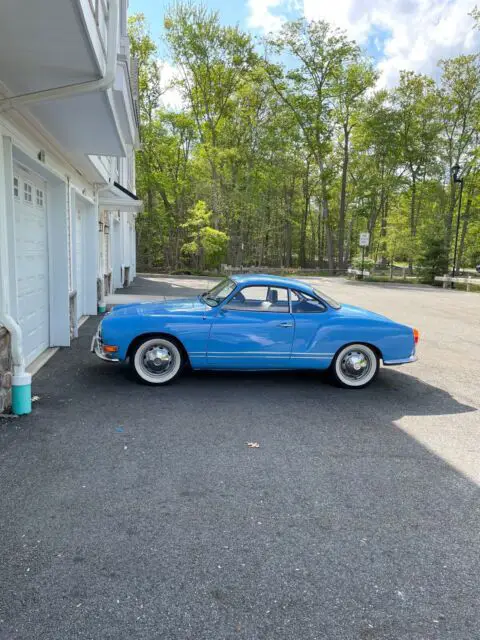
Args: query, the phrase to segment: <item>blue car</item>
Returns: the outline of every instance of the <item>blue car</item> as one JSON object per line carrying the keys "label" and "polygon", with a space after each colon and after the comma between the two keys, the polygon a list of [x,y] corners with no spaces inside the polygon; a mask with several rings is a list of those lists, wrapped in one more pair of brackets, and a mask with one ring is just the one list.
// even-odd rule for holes
{"label": "blue car", "polygon": [[377,375],[381,361],[386,365],[397,365],[416,361],[415,349],[418,338],[418,331],[361,308],[339,303],[307,284],[287,278],[264,275],[240,275],[224,279],[211,290],[196,297],[166,301],[120,305],[104,317],[92,342],[92,349],[101,359],[113,362],[128,360],[138,379],[146,384],[161,385],[173,381],[188,363],[193,369],[241,370],[298,369],[330,370],[333,379],[339,386],[358,389],[369,385]]}

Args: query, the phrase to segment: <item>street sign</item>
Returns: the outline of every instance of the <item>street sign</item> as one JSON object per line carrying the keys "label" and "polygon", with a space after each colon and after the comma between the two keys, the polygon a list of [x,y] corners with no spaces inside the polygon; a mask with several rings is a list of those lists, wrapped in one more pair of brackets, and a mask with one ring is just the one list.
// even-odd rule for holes
{"label": "street sign", "polygon": [[370,233],[368,232],[362,232],[361,234],[360,232],[359,246],[364,247],[368,247],[369,245],[370,237]]}

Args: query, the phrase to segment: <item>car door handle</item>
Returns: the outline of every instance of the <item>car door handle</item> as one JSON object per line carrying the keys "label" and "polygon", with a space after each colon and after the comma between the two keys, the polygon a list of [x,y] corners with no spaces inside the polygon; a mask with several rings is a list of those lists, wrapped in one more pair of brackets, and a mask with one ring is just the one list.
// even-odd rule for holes
{"label": "car door handle", "polygon": [[293,326],[293,323],[291,322],[286,322],[286,321],[278,324],[279,327],[288,328]]}

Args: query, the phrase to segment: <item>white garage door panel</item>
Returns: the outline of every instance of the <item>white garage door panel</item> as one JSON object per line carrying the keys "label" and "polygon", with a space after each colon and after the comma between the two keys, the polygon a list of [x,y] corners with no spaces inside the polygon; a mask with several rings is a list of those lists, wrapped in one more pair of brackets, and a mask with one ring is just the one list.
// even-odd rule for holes
{"label": "white garage door panel", "polygon": [[[17,319],[22,329],[24,354],[27,364],[31,362],[49,346],[49,305],[46,194],[45,183],[16,171],[19,182],[18,194],[15,191],[15,233],[17,284]],[[31,186],[31,190],[25,187],[26,184]]]}

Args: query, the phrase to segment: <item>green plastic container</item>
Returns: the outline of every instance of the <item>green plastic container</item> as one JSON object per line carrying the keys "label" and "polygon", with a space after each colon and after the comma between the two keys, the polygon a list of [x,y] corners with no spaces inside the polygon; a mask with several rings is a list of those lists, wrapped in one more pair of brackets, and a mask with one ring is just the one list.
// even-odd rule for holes
{"label": "green plastic container", "polygon": [[12,379],[12,410],[15,415],[23,415],[31,413],[32,404],[31,399],[31,375],[27,373],[16,375],[14,375]]}

